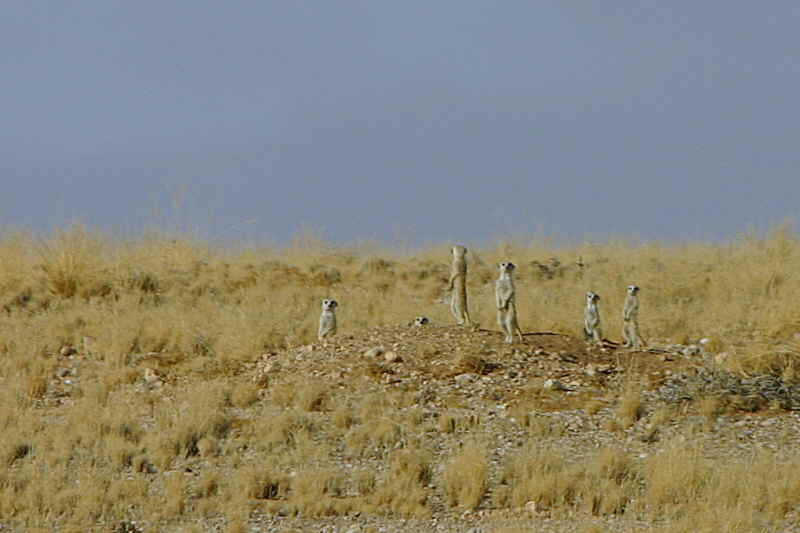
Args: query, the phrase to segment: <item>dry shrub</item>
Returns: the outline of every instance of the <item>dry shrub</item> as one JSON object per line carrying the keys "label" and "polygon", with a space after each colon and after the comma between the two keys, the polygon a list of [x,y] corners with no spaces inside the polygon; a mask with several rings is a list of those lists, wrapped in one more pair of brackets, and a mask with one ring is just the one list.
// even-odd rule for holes
{"label": "dry shrub", "polygon": [[300,443],[309,439],[311,435],[316,429],[315,423],[306,413],[295,410],[289,410],[269,417],[258,420],[250,427],[249,437],[255,442],[264,447],[266,451],[275,453],[296,447]]}
{"label": "dry shrub", "polygon": [[332,469],[311,468],[298,471],[292,480],[292,487],[291,496],[293,502],[302,501],[312,501],[327,497],[342,497],[344,490],[346,477],[342,472]]}
{"label": "dry shrub", "polygon": [[532,444],[528,444],[506,461],[500,477],[501,485],[494,491],[494,503],[500,507],[521,507],[530,501],[536,502],[538,508],[546,509],[558,505],[573,503],[579,479],[574,472],[566,468],[565,462],[561,456],[549,449]]}
{"label": "dry shrub", "polygon": [[487,489],[488,473],[488,463],[485,445],[473,441],[468,443],[447,463],[443,476],[443,490],[448,504],[452,506],[460,506],[470,509],[475,509],[480,504]]}
{"label": "dry shrub", "polygon": [[584,406],[585,411],[590,415],[595,415],[606,406],[606,402],[602,400],[595,398],[590,398]]}
{"label": "dry shrub", "polygon": [[438,426],[440,431],[444,433],[455,433],[457,428],[458,422],[458,418],[450,414],[447,413],[440,416]]}
{"label": "dry shrub", "polygon": [[665,450],[648,458],[644,465],[643,474],[645,489],[642,502],[646,509],[656,514],[672,511],[677,507],[686,506],[693,502],[697,501],[704,492],[711,478],[713,469],[708,461],[702,457],[698,449],[690,446],[682,446],[678,444],[673,444]]}
{"label": "dry shrub", "polygon": [[102,294],[109,285],[101,280],[102,268],[102,245],[98,238],[92,235],[84,228],[77,224],[67,229],[59,232],[48,242],[42,243],[39,250],[41,261],[40,267],[44,275],[44,280],[51,293],[62,298],[71,298],[76,295],[91,296],[95,294]]}
{"label": "dry shrub", "polygon": [[28,377],[26,390],[27,396],[30,400],[39,400],[43,398],[47,392],[48,388],[48,377],[41,375],[32,375]]}
{"label": "dry shrub", "polygon": [[351,428],[354,424],[358,423],[351,406],[347,405],[342,405],[335,410],[332,415],[332,422],[337,428],[346,430]]}
{"label": "dry shrub", "polygon": [[220,449],[218,441],[215,437],[211,436],[205,436],[197,442],[197,446],[198,454],[202,457],[210,457],[215,456],[219,454]]}
{"label": "dry shrub", "polygon": [[616,417],[625,429],[638,421],[644,414],[644,409],[641,398],[641,392],[638,388],[628,387],[620,398],[616,413]]}
{"label": "dry shrub", "polygon": [[676,411],[675,408],[669,405],[662,405],[655,409],[650,419],[650,424],[655,428],[660,427],[674,419],[676,415]]}
{"label": "dry shrub", "polygon": [[462,355],[456,362],[453,369],[454,374],[468,373],[485,374],[492,370],[492,365],[480,357],[475,355]]}
{"label": "dry shrub", "polygon": [[638,474],[630,457],[624,452],[616,448],[605,448],[592,457],[587,466],[578,490],[580,498],[584,503],[587,511],[595,515],[621,514],[625,512],[629,502],[634,498],[638,491]]}
{"label": "dry shrub", "polygon": [[557,437],[564,435],[567,430],[566,422],[557,418],[541,415],[534,413],[527,413],[522,423],[529,428],[529,435],[542,438]]}
{"label": "dry shrub", "polygon": [[296,383],[280,383],[272,387],[270,393],[270,398],[273,403],[282,407],[290,407],[294,406],[298,393],[298,388]]}
{"label": "dry shrub", "polygon": [[[397,513],[403,516],[411,516],[421,518],[430,516],[431,511],[428,505],[429,493],[428,484],[430,483],[432,474],[430,454],[422,449],[397,450],[389,459],[389,468],[381,482],[371,490],[365,500],[367,507],[370,511],[382,514]],[[365,481],[369,483],[368,476]]]}
{"label": "dry shrub", "polygon": [[706,429],[709,430],[714,427],[714,423],[727,404],[726,399],[722,397],[714,395],[715,396],[705,396],[699,399],[698,404],[698,409],[701,415],[704,417]]}
{"label": "dry shrub", "polygon": [[173,472],[165,482],[165,498],[163,504],[163,511],[166,516],[176,516],[184,513],[186,501],[186,482],[181,472]]}
{"label": "dry shrub", "polygon": [[248,407],[255,403],[259,400],[259,387],[251,383],[247,383],[242,385],[235,387],[231,395],[231,402],[235,407],[242,408]]}
{"label": "dry shrub", "polygon": [[289,476],[268,465],[257,465],[252,468],[241,469],[237,471],[235,481],[235,489],[237,493],[242,494],[249,498],[270,500],[283,499],[287,497],[291,487],[290,478]]}
{"label": "dry shrub", "polygon": [[388,449],[401,442],[404,437],[403,432],[403,427],[398,423],[393,421],[388,418],[382,418],[372,424],[365,424],[360,426],[356,426],[350,429],[345,438],[345,443],[347,451],[355,456],[364,457],[382,457]]}
{"label": "dry shrub", "polygon": [[327,389],[322,385],[315,383],[307,383],[299,387],[296,401],[298,407],[305,411],[320,411],[324,410],[327,397]]}

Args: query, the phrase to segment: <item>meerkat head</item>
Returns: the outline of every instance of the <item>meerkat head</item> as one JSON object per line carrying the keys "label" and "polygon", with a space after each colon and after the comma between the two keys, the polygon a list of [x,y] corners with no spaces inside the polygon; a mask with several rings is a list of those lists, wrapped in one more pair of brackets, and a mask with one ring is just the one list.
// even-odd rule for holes
{"label": "meerkat head", "polygon": [[640,290],[638,286],[634,285],[629,285],[627,288],[627,293],[631,295],[636,295],[639,291]]}
{"label": "meerkat head", "polygon": [[516,267],[516,266],[513,262],[507,261],[503,261],[498,264],[499,269],[501,273],[505,273],[506,272],[510,273],[514,271]]}
{"label": "meerkat head", "polygon": [[429,324],[429,319],[423,316],[419,316],[415,318],[414,323],[415,326],[423,326]]}
{"label": "meerkat head", "polygon": [[462,257],[467,253],[467,249],[465,246],[461,245],[454,245],[452,248],[452,254],[456,257]]}
{"label": "meerkat head", "polygon": [[322,300],[322,310],[325,311],[334,311],[338,304],[335,300],[331,299],[326,299]]}
{"label": "meerkat head", "polygon": [[600,296],[597,294],[593,292],[590,291],[586,293],[586,299],[589,304],[598,302],[600,300]]}

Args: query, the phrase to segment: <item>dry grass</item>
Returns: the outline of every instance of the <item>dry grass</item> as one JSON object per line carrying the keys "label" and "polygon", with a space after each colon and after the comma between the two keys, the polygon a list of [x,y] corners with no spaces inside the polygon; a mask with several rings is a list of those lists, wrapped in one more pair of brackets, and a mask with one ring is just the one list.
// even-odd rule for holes
{"label": "dry grass", "polygon": [[[204,518],[218,520],[222,531],[245,531],[252,511],[293,516],[348,516],[431,517],[444,507],[461,514],[465,509],[517,509],[532,501],[547,514],[574,513],[582,517],[660,518],[655,531],[749,531],[770,528],[798,511],[800,455],[790,446],[780,452],[758,452],[746,463],[708,457],[690,442],[658,442],[644,459],[620,447],[585,450],[577,456],[552,444],[570,437],[568,425],[542,412],[576,408],[594,418],[613,414],[615,438],[650,427],[638,436],[649,443],[678,416],[676,408],[644,404],[639,385],[624,388],[615,403],[605,390],[602,400],[524,386],[507,399],[481,398],[494,406],[507,402],[511,431],[520,431],[523,446],[498,457],[496,435],[486,435],[487,415],[467,412],[469,397],[443,389],[433,403],[398,375],[397,385],[385,384],[399,366],[367,361],[349,370],[360,354],[337,353],[328,364],[337,371],[334,378],[282,373],[258,386],[251,381],[252,368],[265,352],[300,358],[310,356],[294,349],[314,342],[320,298],[338,298],[341,338],[374,326],[400,324],[423,313],[435,324],[451,323],[447,306],[435,304],[447,279],[447,246],[401,253],[372,247],[334,247],[312,239],[301,239],[282,249],[221,250],[187,238],[150,237],[123,242],[74,226],[41,240],[22,234],[0,234],[0,530],[122,530],[124,521],[135,519],[143,530],[189,530]],[[540,242],[512,242],[473,251],[470,266],[471,313],[480,324],[495,324],[491,300],[495,260],[513,258],[518,265],[517,286],[521,324],[530,330],[575,333],[580,326],[581,294],[590,288],[602,295],[606,332],[621,331],[620,308],[629,282],[642,286],[641,326],[651,344],[711,338],[710,349],[728,354],[720,366],[744,374],[770,373],[796,382],[800,371],[800,320],[794,310],[800,295],[800,245],[792,233],[782,228],[762,239],[744,237],[732,243],[679,245],[610,243],[556,248]],[[428,363],[453,357],[440,374],[475,373],[478,379],[498,380],[500,354],[482,351],[445,354],[420,348],[418,371],[433,374]],[[723,410],[743,409],[736,398],[708,397],[694,405],[711,429]],[[563,266],[546,271],[531,264],[558,256]],[[144,381],[145,367],[160,375],[157,382]],[[572,265],[579,256],[587,265],[580,270]]]}
{"label": "dry grass", "polygon": [[487,488],[487,478],[488,470],[486,445],[476,442],[469,442],[447,463],[444,474],[444,492],[448,503],[452,506],[459,506],[469,509],[475,509],[481,502]]}
{"label": "dry grass", "polygon": [[632,385],[628,385],[620,398],[616,413],[617,420],[620,422],[623,428],[628,428],[644,416],[644,407],[642,403],[641,390],[637,387]]}

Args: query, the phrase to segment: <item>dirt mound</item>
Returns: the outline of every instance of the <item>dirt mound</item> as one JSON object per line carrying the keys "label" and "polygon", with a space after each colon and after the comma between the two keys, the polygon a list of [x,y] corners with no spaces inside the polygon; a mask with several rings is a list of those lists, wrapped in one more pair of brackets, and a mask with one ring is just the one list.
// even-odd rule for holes
{"label": "dirt mound", "polygon": [[611,342],[599,346],[567,335],[545,332],[524,334],[525,343],[505,344],[501,332],[482,329],[474,330],[465,327],[429,325],[421,327],[405,326],[374,327],[356,334],[337,336],[324,345],[313,344],[264,355],[254,372],[253,381],[264,384],[313,376],[346,389],[360,386],[359,376],[374,383],[425,391],[429,401],[435,401],[448,394],[462,394],[474,402],[483,397],[496,402],[510,402],[526,392],[544,390],[553,392],[543,399],[543,408],[560,409],[593,396],[601,396],[618,389],[630,378],[645,382],[647,386],[658,387],[670,375],[702,363],[698,357],[625,349]]}

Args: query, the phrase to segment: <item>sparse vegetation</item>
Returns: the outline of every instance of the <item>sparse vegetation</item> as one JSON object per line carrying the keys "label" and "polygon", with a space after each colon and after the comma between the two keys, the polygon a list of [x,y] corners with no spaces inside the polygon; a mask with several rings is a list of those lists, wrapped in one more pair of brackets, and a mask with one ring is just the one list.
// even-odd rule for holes
{"label": "sparse vegetation", "polygon": [[[729,244],[612,243],[556,248],[540,243],[511,242],[469,252],[471,318],[492,330],[494,261],[511,257],[517,264],[517,303],[523,331],[554,332],[560,337],[528,335],[525,345],[504,346],[501,334],[452,326],[447,306],[437,303],[448,277],[448,246],[403,253],[369,246],[348,248],[300,238],[283,249],[218,249],[188,238],[149,237],[123,242],[74,226],[43,240],[8,232],[0,238],[0,529],[15,531],[200,531],[213,522],[220,531],[309,530],[308,521],[347,520],[378,532],[378,521],[410,520],[423,532],[432,516],[458,530],[481,511],[488,531],[527,531],[541,517],[579,522],[579,531],[635,531],[643,524],[658,532],[780,530],[800,514],[800,483],[793,474],[800,465],[795,424],[781,424],[789,404],[743,391],[701,393],[667,404],[654,393],[674,374],[709,367],[753,380],[769,378],[788,390],[800,381],[800,320],[794,303],[800,298],[800,242],[787,228],[761,239],[746,235]],[[705,337],[707,354],[689,356],[635,353],[587,345],[575,338],[580,327],[583,294],[590,289],[602,295],[606,336],[619,332],[626,284],[642,286],[641,326],[651,345],[696,344]],[[320,299],[338,299],[339,334],[324,347],[314,344]],[[378,345],[401,356],[392,360],[363,354]],[[401,326],[422,313],[433,322],[421,329]],[[559,379],[560,387],[543,387],[547,378]]]}

